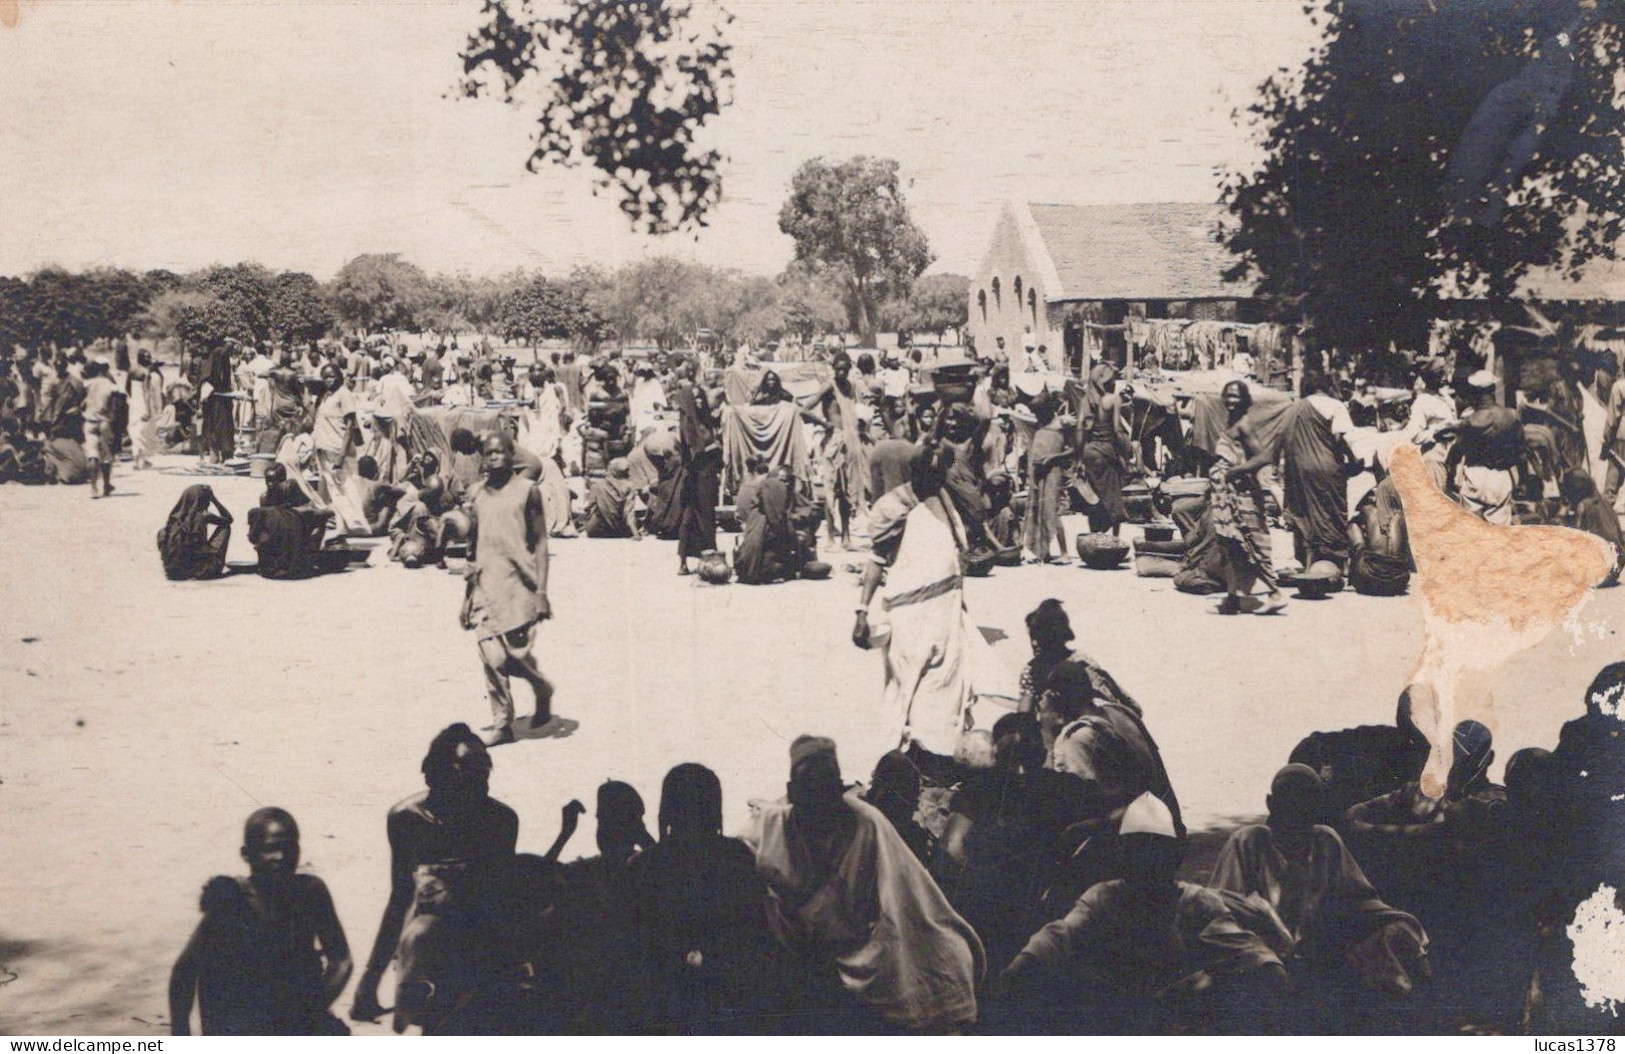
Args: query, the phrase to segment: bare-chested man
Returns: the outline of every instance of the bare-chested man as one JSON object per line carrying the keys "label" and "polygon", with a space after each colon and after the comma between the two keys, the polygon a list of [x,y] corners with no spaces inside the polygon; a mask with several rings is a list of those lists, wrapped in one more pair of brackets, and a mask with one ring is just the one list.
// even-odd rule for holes
{"label": "bare-chested man", "polygon": [[866,447],[860,435],[858,417],[861,399],[859,386],[851,379],[851,357],[841,350],[832,359],[833,377],[831,382],[813,395],[802,400],[805,417],[827,430],[819,450],[820,472],[823,480],[830,542],[835,545],[838,531],[840,543],[850,547],[852,514],[865,508],[869,475]]}
{"label": "bare-chested man", "polygon": [[261,808],[246,821],[241,855],[251,870],[247,879],[216,876],[203,888],[203,917],[173,968],[170,983],[171,1030],[173,1035],[189,1035],[194,991],[200,1004],[201,1030],[204,1035],[341,1035],[349,1030],[327,1010],[348,982],[353,966],[346,938],[325,884],[314,875],[297,873],[300,854],[298,824],[280,808]]}
{"label": "bare-chested man", "polygon": [[[386,824],[391,854],[391,891],[366,968],[357,985],[350,1015],[353,1020],[374,1021],[385,1011],[378,1001],[378,987],[387,966],[402,951],[396,1001],[416,1001],[420,1014],[432,999],[421,994],[422,981],[431,980],[445,990],[440,994],[451,999],[480,980],[467,974],[475,963],[456,960],[446,952],[470,944],[475,933],[494,930],[480,889],[502,879],[513,863],[519,824],[515,811],[489,796],[492,761],[484,745],[466,724],[449,725],[432,740],[421,766],[426,788],[391,807]],[[460,923],[452,933],[433,933],[436,910]],[[424,967],[439,973],[435,978],[425,973]]]}

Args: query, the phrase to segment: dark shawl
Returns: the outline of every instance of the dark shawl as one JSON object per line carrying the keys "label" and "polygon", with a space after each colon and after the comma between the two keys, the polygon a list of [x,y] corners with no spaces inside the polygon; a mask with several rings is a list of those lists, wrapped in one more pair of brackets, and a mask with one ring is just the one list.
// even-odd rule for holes
{"label": "dark shawl", "polygon": [[1294,404],[1282,433],[1283,480],[1285,488],[1285,513],[1291,525],[1314,557],[1346,561],[1348,546],[1347,478],[1337,452],[1337,443],[1329,421],[1307,398]]}
{"label": "dark shawl", "polygon": [[675,490],[679,555],[684,558],[697,557],[716,548],[717,520],[716,516],[722,461],[716,430],[711,421],[708,407],[702,409],[693,387],[679,384],[669,397],[679,414],[680,464]]}

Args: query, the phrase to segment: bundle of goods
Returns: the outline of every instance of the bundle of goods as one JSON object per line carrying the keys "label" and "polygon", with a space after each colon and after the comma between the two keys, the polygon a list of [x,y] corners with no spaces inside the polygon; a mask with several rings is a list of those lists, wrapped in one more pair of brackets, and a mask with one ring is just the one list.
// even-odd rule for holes
{"label": "bundle of goods", "polygon": [[1128,543],[1113,535],[1098,533],[1084,533],[1077,536],[1076,545],[1079,558],[1086,567],[1097,570],[1112,570],[1120,567],[1128,555],[1130,548]]}
{"label": "bundle of goods", "polygon": [[1180,572],[1180,568],[1185,566],[1185,541],[1140,541],[1134,544],[1134,573],[1142,578],[1172,578]]}
{"label": "bundle of goods", "polygon": [[1350,565],[1349,582],[1358,594],[1372,596],[1402,596],[1408,589],[1410,573],[1405,560],[1368,549],[1360,549],[1354,555]]}
{"label": "bundle of goods", "polygon": [[1144,537],[1134,544],[1134,569],[1137,576],[1153,578],[1173,578],[1182,568],[1187,548],[1185,539],[1175,537],[1175,528],[1169,524],[1151,524],[1144,529]]}

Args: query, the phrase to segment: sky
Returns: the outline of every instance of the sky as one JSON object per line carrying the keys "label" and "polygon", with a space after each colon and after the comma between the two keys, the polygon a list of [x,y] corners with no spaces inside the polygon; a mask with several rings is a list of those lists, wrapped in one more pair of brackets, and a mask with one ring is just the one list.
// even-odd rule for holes
{"label": "sky", "polygon": [[910,207],[938,257],[931,270],[973,273],[1001,206],[1012,199],[1085,203],[1215,200],[1217,167],[1250,164],[1256,148],[1233,114],[1273,70],[1300,64],[1316,41],[1299,0],[731,0],[735,98],[706,135],[726,156],[723,200],[702,232],[653,238],[633,233],[608,191],[595,198],[590,169],[525,171],[534,116],[490,100],[455,99],[460,44],[478,22],[478,0],[0,0],[0,256],[0,274],[23,274],[44,265],[189,269],[246,260],[327,278],[352,255],[396,251],[429,270],[495,274],[523,266],[560,274],[583,262],[609,266],[660,252],[755,273],[778,273],[793,253],[776,220],[796,166],[814,156],[884,155],[899,160]]}

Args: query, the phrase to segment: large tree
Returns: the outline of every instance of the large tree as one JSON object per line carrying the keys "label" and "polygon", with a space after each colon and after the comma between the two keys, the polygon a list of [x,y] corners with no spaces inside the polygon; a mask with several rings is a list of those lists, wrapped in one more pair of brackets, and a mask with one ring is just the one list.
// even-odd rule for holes
{"label": "large tree", "polygon": [[321,338],[333,324],[334,314],[326,296],[316,279],[305,272],[284,272],[276,276],[271,288],[269,302],[269,324],[272,335],[281,342],[312,342]]}
{"label": "large tree", "polygon": [[911,332],[932,334],[938,336],[949,330],[954,331],[956,342],[961,338],[961,332],[968,320],[968,299],[970,280],[966,276],[955,274],[933,274],[917,279],[910,290],[906,302],[906,326]]}
{"label": "large tree", "polygon": [[91,294],[91,284],[84,275],[72,273],[60,267],[44,267],[29,277],[28,313],[24,326],[27,343],[35,347],[82,345],[102,334],[102,316],[97,302]]}
{"label": "large tree", "polygon": [[794,334],[805,343],[819,336],[843,331],[850,319],[840,283],[810,264],[793,261],[777,280],[786,331]]}
{"label": "large tree", "polygon": [[[463,93],[472,99],[495,89],[506,104],[539,103],[541,113],[527,167],[533,171],[546,162],[574,166],[585,161],[598,170],[597,185],[618,189],[621,210],[637,225],[654,234],[703,225],[706,214],[721,199],[720,152],[700,147],[697,133],[730,102],[731,50],[723,31],[733,17],[715,4],[672,0],[565,0],[543,15],[531,0],[485,0],[481,21],[461,52],[464,68]],[[527,99],[520,91],[528,82],[533,94]]]}
{"label": "large tree", "polygon": [[716,315],[710,326],[723,338],[734,343],[750,342],[756,344],[777,338],[786,331],[788,323],[780,287],[771,278],[731,273],[721,276]]}
{"label": "large tree", "polygon": [[8,351],[17,346],[29,346],[32,342],[31,318],[32,310],[29,285],[24,279],[0,275],[0,350]]}
{"label": "large tree", "polygon": [[700,329],[709,328],[714,318],[712,304],[717,278],[710,268],[671,257],[663,256],[628,264],[618,270],[605,288],[600,291],[592,306],[621,341],[650,340],[661,349],[674,347],[694,338]]}
{"label": "large tree", "polygon": [[780,212],[779,228],[794,239],[796,260],[821,266],[843,283],[852,309],[852,325],[865,345],[874,346],[877,305],[889,296],[902,294],[933,259],[926,237],[914,223],[907,208],[895,160],[858,156],[836,163],[818,157],[803,163],[793,176],[790,195]]}
{"label": "large tree", "polygon": [[521,340],[533,348],[548,339],[564,340],[572,338],[581,328],[580,312],[588,310],[577,292],[564,283],[557,283],[537,273],[504,298],[499,318],[500,331],[505,340]]}
{"label": "large tree", "polygon": [[[248,343],[265,343],[272,336],[272,293],[275,277],[271,271],[259,264],[251,263],[211,267],[188,277],[188,285],[215,298],[220,316],[216,319],[211,311],[206,336],[212,338],[217,330],[226,337]],[[188,343],[193,342],[193,336],[187,336]]]}
{"label": "large tree", "polygon": [[426,300],[416,313],[421,328],[442,337],[455,336],[464,332],[496,332],[504,299],[529,279],[522,271],[501,278],[473,277],[465,273],[435,275],[430,279]]}
{"label": "large tree", "polygon": [[241,318],[223,303],[218,295],[193,286],[181,285],[157,295],[148,306],[141,320],[142,332],[149,337],[173,342],[184,362],[194,351],[231,339],[247,339]]}
{"label": "large tree", "polygon": [[418,267],[394,253],[360,255],[343,264],[327,290],[340,320],[364,333],[385,329],[417,329],[416,313],[430,298],[430,285],[427,275]]}
{"label": "large tree", "polygon": [[1373,0],[1323,0],[1312,12],[1325,34],[1322,43],[1301,69],[1269,78],[1248,113],[1264,152],[1260,167],[1228,174],[1222,195],[1232,215],[1224,237],[1240,260],[1231,277],[1251,276],[1278,314],[1309,323],[1321,344],[1352,347],[1419,347],[1442,296],[1466,294],[1507,302],[1533,268],[1553,268],[1574,278],[1591,259],[1616,257],[1625,213],[1625,150],[1615,86],[1625,41],[1625,13],[1617,0],[1431,0],[1426,4]]}
{"label": "large tree", "polygon": [[151,288],[143,276],[130,271],[116,268],[104,268],[88,272],[84,277],[86,293],[95,303],[97,317],[97,336],[112,339],[125,337],[136,330],[140,318],[152,296]]}

